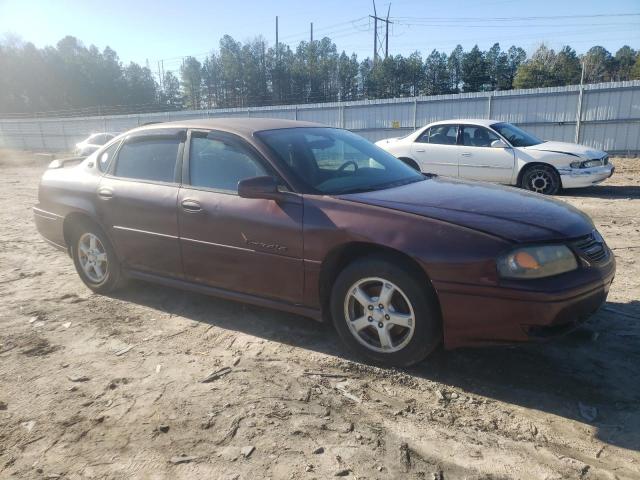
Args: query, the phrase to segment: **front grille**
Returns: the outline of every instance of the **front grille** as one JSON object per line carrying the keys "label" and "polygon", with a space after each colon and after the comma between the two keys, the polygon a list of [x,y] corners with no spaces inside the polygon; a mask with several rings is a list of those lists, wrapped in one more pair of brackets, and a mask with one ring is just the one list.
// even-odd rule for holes
{"label": "front grille", "polygon": [[573,242],[573,245],[580,255],[586,259],[591,263],[598,263],[607,259],[608,255],[608,250],[601,236],[594,230],[592,233]]}

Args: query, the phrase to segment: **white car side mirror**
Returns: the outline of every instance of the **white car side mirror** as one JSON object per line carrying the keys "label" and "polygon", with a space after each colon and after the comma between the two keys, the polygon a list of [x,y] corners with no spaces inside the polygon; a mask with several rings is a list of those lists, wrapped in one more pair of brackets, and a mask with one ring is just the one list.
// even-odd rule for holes
{"label": "white car side mirror", "polygon": [[503,140],[499,139],[491,142],[491,147],[494,148],[508,148],[508,146]]}

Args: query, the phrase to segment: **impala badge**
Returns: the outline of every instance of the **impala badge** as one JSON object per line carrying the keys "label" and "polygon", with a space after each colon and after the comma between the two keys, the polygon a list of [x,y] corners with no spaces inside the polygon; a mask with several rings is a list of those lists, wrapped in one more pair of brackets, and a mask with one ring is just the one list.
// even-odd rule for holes
{"label": "impala badge", "polygon": [[252,240],[246,237],[246,235],[242,232],[242,236],[246,244],[252,247],[280,252],[284,252],[287,251],[287,247],[276,243],[271,243],[263,242]]}

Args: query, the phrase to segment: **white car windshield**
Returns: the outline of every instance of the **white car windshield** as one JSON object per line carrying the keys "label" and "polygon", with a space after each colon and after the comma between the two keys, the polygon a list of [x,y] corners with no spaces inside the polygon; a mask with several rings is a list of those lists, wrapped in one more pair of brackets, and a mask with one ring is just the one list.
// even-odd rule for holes
{"label": "white car windshield", "polygon": [[540,144],[544,141],[509,123],[497,123],[490,126],[491,127],[509,141],[512,146],[517,147],[526,147]]}

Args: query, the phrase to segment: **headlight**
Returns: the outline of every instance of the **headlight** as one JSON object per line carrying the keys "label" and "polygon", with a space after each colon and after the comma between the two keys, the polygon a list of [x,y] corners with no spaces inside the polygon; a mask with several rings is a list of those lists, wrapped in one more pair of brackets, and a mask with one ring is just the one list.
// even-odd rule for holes
{"label": "headlight", "polygon": [[577,169],[580,168],[589,168],[601,166],[603,165],[603,161],[600,159],[594,159],[596,160],[579,161],[573,162],[570,164],[571,168]]}
{"label": "headlight", "polygon": [[578,265],[576,258],[572,251],[566,245],[545,245],[541,246],[537,246],[518,248],[498,258],[497,263],[498,273],[504,278],[530,279],[546,277],[556,275],[576,269]]}

